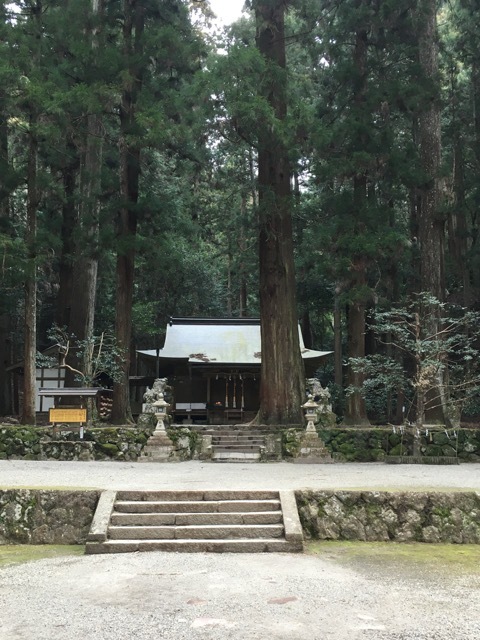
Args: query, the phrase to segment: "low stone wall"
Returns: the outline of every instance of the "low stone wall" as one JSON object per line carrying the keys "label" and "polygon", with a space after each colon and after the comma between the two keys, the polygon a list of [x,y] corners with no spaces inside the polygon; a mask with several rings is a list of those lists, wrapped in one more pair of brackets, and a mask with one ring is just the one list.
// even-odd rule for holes
{"label": "low stone wall", "polygon": [[96,491],[64,491],[44,490],[13,489],[9,490],[0,490],[0,544],[81,544],[85,543],[99,498],[100,492]]}
{"label": "low stone wall", "polygon": [[[342,461],[362,462],[383,461],[387,455],[395,456],[413,455],[413,432],[409,430],[402,430],[398,427],[392,428],[344,428],[339,427],[332,429],[319,429],[318,433],[335,459]],[[458,458],[465,462],[480,462],[480,429],[436,430],[431,429],[420,434],[420,450],[422,455],[427,456],[439,457],[443,456],[452,457],[456,456],[458,450]]]}
{"label": "low stone wall", "polygon": [[[154,428],[153,426],[117,427],[108,426],[84,430],[84,439],[80,440],[77,432],[60,432],[54,437],[51,427],[0,426],[0,459],[50,460],[108,460],[131,461],[137,460]],[[336,461],[355,462],[383,461],[387,456],[413,455],[413,435],[411,431],[401,432],[400,428],[345,428],[337,427],[332,429],[319,428],[318,432],[326,447]],[[457,455],[461,462],[480,462],[480,429],[460,429],[456,431],[432,430],[420,435],[420,448],[422,455],[438,457],[444,456],[453,457]],[[171,457],[172,461],[196,459],[208,459],[208,436],[198,429],[189,429],[185,427],[172,427],[167,430],[174,444],[174,450]],[[305,432],[299,429],[283,429],[276,427],[266,437],[265,461],[296,458],[300,449],[300,438]]]}
{"label": "low stone wall", "polygon": [[480,544],[480,494],[474,492],[444,493],[405,492],[397,493],[361,491],[319,491],[304,490],[295,492],[302,525],[306,538],[324,540],[343,540],[448,543],[461,543]]}
{"label": "low stone wall", "polygon": [[81,441],[77,432],[59,430],[55,436],[51,427],[38,428],[34,427],[0,427],[0,459],[51,460],[72,460],[76,461],[105,460],[136,461],[154,428],[124,428],[104,427],[89,429],[85,429],[84,437]]}

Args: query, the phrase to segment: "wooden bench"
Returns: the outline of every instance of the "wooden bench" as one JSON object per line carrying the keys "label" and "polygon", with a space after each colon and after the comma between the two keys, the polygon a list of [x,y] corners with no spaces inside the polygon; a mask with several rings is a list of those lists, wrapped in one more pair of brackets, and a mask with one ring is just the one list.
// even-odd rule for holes
{"label": "wooden bench", "polygon": [[208,412],[206,407],[206,403],[197,403],[194,402],[190,403],[175,403],[174,416],[175,421],[182,417],[190,418],[190,419],[194,416],[198,418],[207,418]]}

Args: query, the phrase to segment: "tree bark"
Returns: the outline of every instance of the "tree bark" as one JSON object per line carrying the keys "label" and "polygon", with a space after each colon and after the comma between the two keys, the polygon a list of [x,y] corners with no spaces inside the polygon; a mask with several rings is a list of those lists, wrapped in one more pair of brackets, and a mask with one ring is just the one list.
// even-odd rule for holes
{"label": "tree bark", "polygon": [[27,271],[25,281],[24,343],[24,369],[23,402],[21,423],[27,425],[36,425],[35,403],[36,399],[36,297],[37,290],[36,265],[36,250],[37,214],[39,198],[37,179],[38,143],[36,129],[37,120],[36,115],[32,113],[30,117],[27,177],[27,214],[25,239],[27,250]]}
{"label": "tree bark", "polygon": [[[37,249],[36,245],[37,229],[37,216],[39,201],[38,176],[38,136],[37,132],[38,118],[38,108],[33,98],[29,105],[29,118],[27,176],[27,201],[25,238],[27,257],[25,284],[24,341],[24,364],[23,403],[21,419],[22,424],[36,425],[36,325],[37,315],[36,311],[37,295]],[[40,64],[42,29],[42,0],[36,0],[31,9],[35,38],[33,48],[32,63],[35,67]]]}
{"label": "tree bark", "polygon": [[140,164],[141,149],[139,142],[133,142],[136,125],[135,118],[138,95],[142,85],[142,64],[140,60],[142,52],[142,38],[144,27],[144,3],[139,0],[124,0],[124,26],[123,30],[124,52],[128,73],[124,82],[120,112],[120,185],[123,204],[119,210],[117,222],[117,240],[118,244],[116,274],[117,291],[116,304],[116,338],[118,347],[122,350],[123,357],[120,363],[123,375],[123,380],[114,384],[113,396],[112,423],[123,424],[132,421],[129,393],[130,345],[131,339],[133,290],[135,257],[135,244],[137,225],[137,204],[139,192]]}
{"label": "tree bark", "polygon": [[259,136],[258,162],[259,202],[260,307],[262,352],[261,361],[260,407],[257,419],[262,424],[303,424],[302,406],[305,396],[305,376],[303,362],[300,351],[298,321],[296,302],[291,209],[292,203],[290,166],[286,147],[282,137],[281,129],[287,113],[285,72],[286,67],[284,17],[287,4],[284,0],[266,1],[258,0],[254,3],[257,26],[256,44],[266,63],[268,69],[261,89],[262,95],[271,108],[277,122],[275,126],[260,127]]}
{"label": "tree bark", "polygon": [[[88,113],[87,118],[86,140],[83,164],[80,174],[80,200],[77,233],[76,257],[72,277],[72,286],[71,309],[68,332],[77,341],[84,341],[92,337],[94,326],[98,264],[98,248],[101,178],[103,142],[103,123],[100,113]],[[104,7],[104,0],[93,0],[91,9],[94,25],[91,35],[91,48],[97,50],[101,44],[101,23]],[[91,377],[91,362],[86,349],[82,354],[78,349],[74,348],[69,351],[67,362],[70,366],[83,372],[87,377]],[[77,386],[82,384],[71,370],[67,368],[65,378],[65,386]]]}
{"label": "tree bark", "polygon": [[[9,157],[8,130],[7,124],[8,120],[7,95],[8,89],[0,86],[0,203],[0,233],[10,234],[9,200],[10,190],[5,178],[11,172]],[[6,369],[9,364],[9,343],[11,320],[7,303],[3,294],[0,301],[0,416],[10,412],[11,406],[8,379]],[[4,25],[6,20],[5,3],[0,1],[0,29]],[[3,293],[0,286],[0,292]]]}
{"label": "tree bark", "polygon": [[59,264],[59,289],[57,299],[55,322],[60,327],[68,327],[71,314],[74,257],[75,251],[75,233],[78,220],[77,210],[75,206],[75,193],[78,164],[76,156],[77,151],[74,145],[69,143],[66,150],[75,158],[63,168],[63,195],[61,241],[62,246]]}
{"label": "tree bark", "polygon": [[[350,299],[348,303],[347,318],[347,349],[349,358],[365,358],[366,307],[367,269],[368,262],[365,256],[358,253],[351,258],[350,281]],[[365,104],[365,95],[367,84],[367,53],[368,35],[366,29],[361,29],[357,32],[353,56],[353,60],[355,72],[354,89],[354,107],[356,111],[357,118],[364,118]],[[363,371],[349,365],[347,377],[348,385],[354,389],[347,397],[346,408],[343,424],[357,426],[368,426],[370,423],[367,417],[365,399],[361,390],[365,379]],[[353,208],[352,215],[355,231],[363,232],[365,227],[364,218],[367,206],[368,188],[367,172],[360,171],[353,177]],[[366,148],[367,138],[365,133],[360,133],[355,141],[356,151],[362,151]],[[358,5],[363,3],[359,0]]]}
{"label": "tree bark", "polygon": [[[437,0],[422,0],[419,5],[417,19],[419,62],[425,81],[431,85],[430,99],[420,110],[418,122],[421,167],[424,180],[419,189],[418,232],[420,267],[420,290],[430,294],[441,302],[445,299],[444,259],[445,221],[441,213],[441,187],[440,176],[441,154],[441,116],[438,83]],[[434,407],[429,402],[429,396],[444,398],[444,381],[440,381],[438,389],[432,390],[431,394],[427,394],[424,404],[425,419],[427,423],[447,424],[446,406]],[[432,314],[431,326],[426,326],[421,329],[433,335],[439,332],[440,312],[436,315]]]}
{"label": "tree bark", "polygon": [[436,0],[422,0],[417,18],[418,30],[419,61],[425,80],[432,85],[432,94],[428,104],[424,105],[419,114],[419,139],[421,164],[424,181],[420,188],[420,203],[418,215],[418,225],[420,260],[420,281],[421,291],[428,292],[440,301],[444,301],[444,257],[445,223],[440,211],[441,190],[440,185],[441,139],[441,114],[437,87],[438,79],[438,58]]}

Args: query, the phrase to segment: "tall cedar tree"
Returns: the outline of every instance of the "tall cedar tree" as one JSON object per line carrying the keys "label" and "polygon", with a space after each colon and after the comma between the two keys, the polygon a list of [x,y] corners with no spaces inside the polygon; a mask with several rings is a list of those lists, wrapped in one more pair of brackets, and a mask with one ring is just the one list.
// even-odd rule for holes
{"label": "tall cedar tree", "polygon": [[[7,239],[10,233],[10,219],[9,210],[11,186],[9,179],[11,172],[11,165],[9,155],[8,122],[8,96],[9,90],[8,69],[1,69],[0,76],[0,239]],[[5,415],[10,407],[10,399],[6,368],[9,363],[9,345],[10,319],[4,282],[5,275],[2,275],[2,280],[0,284],[0,415]],[[0,59],[7,60],[8,52],[6,26],[6,3],[2,0],[0,4]]]}
{"label": "tall cedar tree", "polygon": [[[37,313],[37,219],[39,202],[38,169],[38,134],[39,114],[35,96],[31,93],[28,101],[28,148],[27,171],[27,196],[25,240],[27,252],[27,264],[25,278],[24,354],[24,369],[23,406],[21,420],[22,424],[36,424],[36,365]],[[35,0],[30,7],[31,16],[29,22],[33,34],[32,53],[32,70],[33,74],[40,66],[42,30],[42,0]]]}
{"label": "tall cedar tree", "polygon": [[417,18],[419,62],[424,76],[431,89],[430,94],[419,114],[419,137],[421,166],[424,182],[420,186],[420,198],[418,216],[418,225],[420,257],[420,291],[431,293],[438,301],[443,301],[445,293],[444,268],[444,255],[445,223],[440,211],[441,199],[440,171],[441,157],[441,110],[438,93],[438,45],[437,22],[437,0],[420,0]]}
{"label": "tall cedar tree", "polygon": [[286,64],[284,18],[288,3],[283,0],[257,0],[254,4],[257,28],[256,42],[260,54],[266,59],[267,71],[261,85],[261,94],[269,105],[278,123],[260,129],[258,143],[259,216],[260,304],[262,353],[261,358],[261,376],[259,422],[269,424],[302,424],[302,407],[305,391],[305,374],[300,350],[296,301],[292,225],[292,214],[291,173],[283,128],[287,115],[286,92]]}
{"label": "tall cedar tree", "polygon": [[[440,166],[441,162],[441,109],[439,99],[437,12],[437,0],[420,0],[417,10],[417,28],[419,61],[422,72],[430,89],[427,98],[420,111],[418,123],[420,152],[420,160],[423,182],[419,188],[419,200],[417,217],[420,264],[420,291],[431,295],[440,302],[444,301],[445,291],[444,258],[445,222],[440,210],[441,202]],[[439,373],[438,386],[431,395],[442,398],[441,404],[434,402],[434,406],[427,400],[425,408],[426,421],[448,424],[448,418],[445,393],[445,382]],[[429,314],[426,310],[425,315],[431,318],[430,322],[420,328],[423,334],[433,335],[438,334],[441,321],[440,314]],[[423,411],[423,407],[419,407],[418,411]]]}
{"label": "tall cedar tree", "polygon": [[[80,195],[77,237],[81,238],[81,242],[77,242],[75,263],[73,268],[68,333],[80,341],[90,339],[93,333],[95,310],[98,264],[99,208],[100,181],[102,166],[102,115],[93,111],[85,115],[86,123],[86,133],[85,148],[80,176]],[[93,26],[90,36],[92,49],[97,50],[101,45],[100,41],[104,8],[104,0],[91,0],[91,15]],[[90,361],[80,362],[77,350],[73,349],[69,352],[70,358],[66,363],[76,369],[88,373],[91,366]],[[71,369],[66,369],[65,386],[74,386],[79,383]],[[70,172],[64,177],[68,180]],[[70,219],[68,211],[66,220]],[[70,187],[68,181],[65,187]]]}
{"label": "tall cedar tree", "polygon": [[[365,321],[366,307],[365,290],[367,286],[367,272],[368,258],[364,253],[357,251],[351,257],[350,282],[349,281],[350,293],[347,313],[348,323],[348,353],[350,358],[361,358],[365,356]],[[353,99],[357,118],[363,118],[362,110],[366,102],[367,64],[368,30],[363,26],[356,31],[355,38],[355,45],[353,53],[354,81]],[[347,402],[344,423],[359,426],[370,425],[367,416],[364,395],[357,390],[363,386],[364,378],[364,373],[349,366],[348,373],[348,385],[355,389],[347,398]],[[352,215],[355,231],[362,234],[366,231],[363,220],[367,204],[368,169],[357,168],[353,180],[353,206]],[[354,152],[359,154],[367,147],[368,137],[367,131],[359,126],[354,141]],[[358,11],[363,4],[363,0],[357,0],[354,8]]]}
{"label": "tall cedar tree", "polygon": [[122,367],[124,379],[114,384],[113,399],[112,423],[123,424],[131,420],[129,397],[130,345],[131,338],[135,256],[135,241],[137,229],[137,205],[139,193],[140,165],[141,146],[136,132],[136,116],[138,96],[142,86],[144,70],[143,63],[143,35],[145,24],[145,8],[142,0],[124,0],[123,9],[123,43],[125,63],[124,81],[120,109],[120,184],[121,206],[118,213],[117,223],[118,245],[116,272],[117,293],[116,298],[116,321],[115,330],[117,343],[122,352]]}

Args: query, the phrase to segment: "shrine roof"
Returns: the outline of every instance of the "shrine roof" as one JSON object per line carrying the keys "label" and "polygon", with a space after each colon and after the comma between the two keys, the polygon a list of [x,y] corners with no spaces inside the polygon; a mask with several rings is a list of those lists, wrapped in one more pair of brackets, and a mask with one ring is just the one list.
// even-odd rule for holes
{"label": "shrine roof", "polygon": [[[172,318],[168,324],[164,347],[158,353],[159,358],[165,360],[183,360],[193,364],[202,364],[261,365],[261,347],[260,320],[251,318],[231,319],[185,318]],[[303,359],[321,358],[333,352],[308,349],[304,346],[303,337],[299,326],[300,347]],[[157,357],[157,350],[147,350],[138,352],[146,356]]]}

